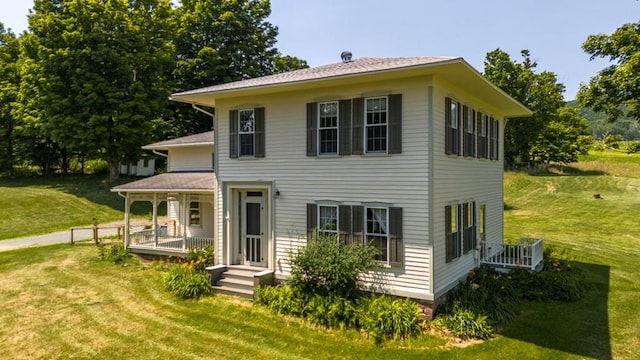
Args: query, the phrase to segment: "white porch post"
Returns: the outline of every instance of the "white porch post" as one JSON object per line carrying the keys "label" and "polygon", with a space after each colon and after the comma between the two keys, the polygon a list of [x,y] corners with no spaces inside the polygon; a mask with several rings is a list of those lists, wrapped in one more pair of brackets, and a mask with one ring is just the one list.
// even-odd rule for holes
{"label": "white porch post", "polygon": [[187,194],[183,192],[183,200],[181,208],[182,208],[183,212],[183,219],[182,223],[183,227],[182,232],[183,230],[183,235],[182,250],[186,252],[187,230],[187,224],[190,219],[189,218],[189,204],[187,204]]}
{"label": "white porch post", "polygon": [[158,234],[157,213],[157,193],[153,193],[152,220],[153,225],[154,243],[154,248],[157,248],[158,244]]}
{"label": "white porch post", "polygon": [[130,208],[131,204],[130,201],[129,194],[128,191],[125,200],[125,222],[123,232],[124,232],[123,236],[124,240],[124,247],[126,250],[129,246],[129,244],[130,238],[129,240],[130,226]]}

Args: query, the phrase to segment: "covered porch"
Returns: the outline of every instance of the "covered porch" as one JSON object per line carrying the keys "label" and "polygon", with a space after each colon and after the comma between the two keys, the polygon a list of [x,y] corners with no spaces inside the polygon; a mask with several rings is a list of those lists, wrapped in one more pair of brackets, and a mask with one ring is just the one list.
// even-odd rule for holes
{"label": "covered porch", "polygon": [[[186,253],[193,249],[201,249],[207,246],[214,247],[214,198],[216,182],[214,172],[185,172],[183,173],[168,173],[162,174],[114,187],[112,191],[116,192],[125,198],[125,224],[124,243],[132,252],[145,254],[160,255],[178,255]],[[132,226],[130,221],[132,204],[140,201],[152,203],[152,217],[150,225],[139,227]],[[166,205],[167,219],[160,219],[158,215],[159,209]]]}

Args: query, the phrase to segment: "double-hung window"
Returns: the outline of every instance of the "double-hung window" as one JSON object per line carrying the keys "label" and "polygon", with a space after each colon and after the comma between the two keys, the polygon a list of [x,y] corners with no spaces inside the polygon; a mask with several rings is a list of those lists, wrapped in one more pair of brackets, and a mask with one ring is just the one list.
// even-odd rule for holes
{"label": "double-hung window", "polygon": [[445,244],[446,262],[450,262],[474,249],[477,245],[476,230],[475,202],[471,202],[449,205],[445,207]]}
{"label": "double-hung window", "polygon": [[373,246],[380,252],[375,259],[390,267],[401,267],[403,263],[404,249],[402,234],[403,221],[402,208],[377,206],[368,207],[357,205],[330,205],[311,203],[307,205],[307,240],[313,240],[318,235],[337,235],[340,242],[347,244],[358,243]]}
{"label": "double-hung window", "polygon": [[319,235],[324,236],[338,236],[338,206],[332,205],[318,205],[318,231]]}
{"label": "double-hung window", "polygon": [[376,98],[367,98],[365,102],[365,135],[366,153],[387,153],[387,135],[388,127],[387,105],[388,97],[378,97]]}
{"label": "double-hung window", "polygon": [[463,106],[463,115],[464,121],[463,125],[464,135],[463,144],[464,150],[463,155],[466,157],[471,157],[475,156],[475,136],[474,132],[475,118],[475,110],[472,109],[466,106]]}
{"label": "double-hung window", "polygon": [[450,98],[445,98],[445,154],[454,155],[460,155],[460,125],[461,119],[460,104]]}
{"label": "double-hung window", "polygon": [[318,103],[318,153],[322,155],[338,155],[338,140],[339,134],[338,123],[339,119],[338,114],[338,101]]}
{"label": "double-hung window", "polygon": [[231,110],[229,114],[230,125],[229,154],[229,158],[259,158],[265,156],[265,113],[264,108],[256,108],[252,109]]}
{"label": "double-hung window", "polygon": [[239,127],[238,131],[239,137],[239,157],[254,156],[255,154],[254,150],[255,130],[255,113],[253,109],[246,110],[239,110]]}
{"label": "double-hung window", "polygon": [[201,217],[200,206],[200,202],[196,201],[191,201],[189,204],[189,225],[192,226],[201,226]]}
{"label": "double-hung window", "polygon": [[389,233],[388,224],[389,226],[388,212],[387,208],[367,207],[366,210],[365,243],[373,246],[378,249],[379,253],[376,256],[376,260],[386,262],[389,258],[388,248],[389,238]]}

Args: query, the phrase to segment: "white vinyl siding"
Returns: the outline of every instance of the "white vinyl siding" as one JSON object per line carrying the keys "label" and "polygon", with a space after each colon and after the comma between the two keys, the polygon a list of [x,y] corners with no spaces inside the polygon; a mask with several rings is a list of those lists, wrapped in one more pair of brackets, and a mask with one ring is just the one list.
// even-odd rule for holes
{"label": "white vinyl siding", "polygon": [[211,144],[210,146],[188,146],[171,148],[168,152],[168,172],[183,171],[213,171],[212,157],[213,147]]}

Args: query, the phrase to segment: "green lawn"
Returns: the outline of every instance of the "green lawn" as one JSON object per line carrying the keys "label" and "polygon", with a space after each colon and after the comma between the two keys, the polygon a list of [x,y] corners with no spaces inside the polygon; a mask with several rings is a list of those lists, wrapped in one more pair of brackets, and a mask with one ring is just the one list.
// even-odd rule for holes
{"label": "green lawn", "polygon": [[[93,176],[71,176],[69,177],[37,178],[29,178],[14,180],[0,178],[0,194],[2,198],[2,206],[0,206],[0,240],[65,230],[73,226],[92,225],[94,217],[101,223],[124,220],[124,199],[116,194],[109,191],[111,187],[104,179]],[[143,216],[151,212],[151,206],[147,203],[135,203],[131,211],[137,216]]]}
{"label": "green lawn", "polygon": [[[121,267],[97,261],[97,249],[89,243],[0,252],[0,303],[4,305],[0,317],[0,357],[17,359],[52,358],[128,359],[135,358],[310,359],[640,359],[640,282],[640,234],[637,230],[640,217],[640,172],[623,174],[626,169],[640,163],[638,155],[618,164],[608,161],[604,153],[591,155],[590,160],[554,172],[531,175],[511,172],[505,174],[505,236],[512,239],[522,236],[544,237],[546,243],[570,251],[593,285],[584,300],[567,304],[524,304],[517,319],[503,328],[495,339],[463,347],[445,345],[445,340],[431,335],[407,342],[389,342],[379,348],[355,331],[327,330],[315,327],[295,319],[278,316],[249,302],[220,296],[194,301],[177,300],[162,290],[160,270],[150,266]],[[593,193],[599,193],[603,199],[593,199]]]}

